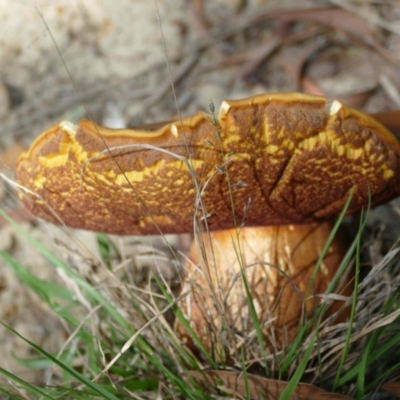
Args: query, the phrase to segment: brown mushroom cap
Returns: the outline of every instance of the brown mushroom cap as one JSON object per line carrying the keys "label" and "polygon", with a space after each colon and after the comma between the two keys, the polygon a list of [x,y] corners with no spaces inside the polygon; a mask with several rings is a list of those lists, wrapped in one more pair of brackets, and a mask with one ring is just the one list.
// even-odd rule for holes
{"label": "brown mushroom cap", "polygon": [[[118,234],[146,234],[187,232],[192,230],[195,211],[200,215],[206,215],[209,230],[230,228],[233,224],[232,200],[237,223],[251,226],[308,223],[332,218],[342,210],[352,188],[354,192],[349,210],[354,212],[367,203],[370,195],[372,206],[388,200],[400,194],[400,146],[396,138],[385,128],[372,118],[337,102],[327,104],[324,98],[294,93],[260,95],[247,99],[223,102],[216,122],[210,115],[198,113],[189,118],[166,125],[155,131],[125,130],[111,130],[84,119],[77,127],[65,121],[55,125],[36,139],[29,150],[20,157],[16,172],[17,181],[33,193],[24,194],[24,203],[34,214],[56,223],[62,221],[69,226]],[[200,192],[203,209],[198,208]]]}

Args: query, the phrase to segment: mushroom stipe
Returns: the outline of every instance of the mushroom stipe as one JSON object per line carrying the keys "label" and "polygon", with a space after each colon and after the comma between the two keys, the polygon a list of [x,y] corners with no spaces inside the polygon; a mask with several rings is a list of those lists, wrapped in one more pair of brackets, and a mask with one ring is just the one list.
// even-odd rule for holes
{"label": "mushroom stipe", "polygon": [[36,139],[29,150],[20,157],[16,171],[17,181],[28,189],[22,196],[25,205],[35,214],[54,223],[62,222],[72,227],[117,234],[148,234],[192,232],[194,217],[206,218],[208,230],[225,229],[234,226],[256,226],[310,223],[331,219],[340,213],[352,189],[354,190],[349,212],[357,211],[370,200],[373,206],[395,197],[400,193],[400,145],[395,137],[381,124],[369,116],[337,102],[327,103],[325,98],[295,93],[261,94],[247,99],[223,102],[218,117],[200,112],[152,131],[129,129],[111,130],[84,119],[78,126],[65,122],[57,123]]}
{"label": "mushroom stipe", "polygon": [[[225,362],[231,357],[239,359],[242,344],[245,349],[257,345],[256,332],[257,323],[252,315],[249,297],[243,284],[244,276],[251,295],[251,302],[257,314],[258,323],[265,341],[264,346],[270,350],[274,349],[278,351],[287,346],[296,336],[299,327],[311,318],[317,319],[316,306],[322,302],[320,295],[324,294],[335,276],[347,250],[346,242],[340,234],[336,235],[330,244],[319,266],[318,260],[333,228],[330,222],[319,223],[249,228],[234,230],[215,231],[199,236],[203,243],[200,247],[197,242],[193,242],[188,256],[181,293],[184,298],[180,306],[190,323],[191,327],[206,348],[220,361]],[[335,323],[343,322],[347,319],[350,309],[343,301],[325,302],[326,308],[324,318],[331,317]],[[334,291],[335,295],[340,294],[344,300],[351,297],[353,288],[353,271],[347,271],[341,278]],[[176,320],[175,327],[188,346],[198,354],[198,349],[194,340],[180,320]]]}

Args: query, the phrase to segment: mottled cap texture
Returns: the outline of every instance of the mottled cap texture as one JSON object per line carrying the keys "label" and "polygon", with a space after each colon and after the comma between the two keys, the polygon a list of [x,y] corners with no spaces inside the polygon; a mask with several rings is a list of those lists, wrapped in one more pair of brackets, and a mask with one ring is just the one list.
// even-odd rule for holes
{"label": "mottled cap texture", "polygon": [[72,227],[118,234],[148,234],[192,232],[196,220],[206,223],[209,230],[230,228],[234,226],[258,226],[307,223],[331,219],[339,214],[352,192],[349,213],[369,204],[374,205],[390,200],[400,193],[399,168],[400,146],[397,140],[386,128],[369,116],[335,101],[327,104],[325,98],[295,93],[271,93],[240,100],[223,101],[218,116],[200,112],[182,120],[166,124],[155,130],[124,129],[112,131],[85,119],[77,126],[65,121],[55,125],[40,135],[20,158],[16,170],[17,181],[27,190],[21,190],[21,197],[27,208],[38,216],[55,223],[62,223]]}

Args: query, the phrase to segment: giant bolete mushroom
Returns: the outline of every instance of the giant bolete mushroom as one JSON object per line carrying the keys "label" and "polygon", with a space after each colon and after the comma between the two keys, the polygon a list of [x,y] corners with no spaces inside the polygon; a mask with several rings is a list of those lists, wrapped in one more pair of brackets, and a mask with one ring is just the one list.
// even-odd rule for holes
{"label": "giant bolete mushroom", "polygon": [[[198,292],[192,281],[190,296],[183,300],[183,307],[203,340],[211,347],[209,332],[201,323],[205,321],[220,326],[218,312],[207,299],[199,299],[199,294],[214,296],[214,288],[220,299],[229,300],[229,310],[236,310],[230,322],[236,331],[242,329],[248,320],[235,303],[239,294],[232,289],[232,277],[237,280],[239,272],[243,267],[262,320],[272,309],[280,330],[286,332],[289,341],[300,317],[302,303],[309,312],[316,301],[314,295],[325,291],[337,267],[337,261],[325,261],[310,288],[310,277],[329,228],[320,222],[332,220],[338,215],[351,195],[348,211],[355,212],[367,204],[376,205],[395,197],[400,193],[400,145],[395,137],[377,121],[336,101],[327,104],[325,98],[294,93],[260,95],[247,99],[223,102],[218,118],[201,112],[177,122],[169,123],[154,131],[132,129],[118,130],[107,129],[86,120],[76,126],[67,122],[56,124],[36,139],[29,150],[20,157],[16,172],[17,180],[28,189],[23,196],[24,203],[36,215],[56,223],[62,222],[69,226],[117,234],[147,234],[192,232],[197,224],[205,229],[199,237],[204,244],[202,257],[194,260],[192,271],[199,265],[203,266],[201,283],[211,285],[210,291]],[[326,257],[340,259],[343,252],[342,242],[334,242]],[[286,273],[286,287],[293,287],[290,292],[279,286],[283,280],[277,278],[277,270]],[[235,263],[234,274],[227,274],[225,269]],[[251,268],[250,262],[264,267]],[[287,342],[281,338],[276,342]]]}

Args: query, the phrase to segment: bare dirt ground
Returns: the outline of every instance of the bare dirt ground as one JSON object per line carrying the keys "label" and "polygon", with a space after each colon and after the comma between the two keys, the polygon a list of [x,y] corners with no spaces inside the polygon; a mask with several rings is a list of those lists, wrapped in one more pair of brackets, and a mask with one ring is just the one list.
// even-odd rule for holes
{"label": "bare dirt ground", "polygon": [[[168,119],[179,114],[188,115],[198,110],[209,110],[210,99],[218,107],[223,99],[245,97],[268,91],[303,91],[340,99],[352,106],[371,112],[400,108],[400,6],[397,2],[323,1],[220,1],[148,0],[102,1],[91,0],[23,1],[0,0],[0,165],[3,173],[11,178],[16,155],[41,132],[56,122],[65,119],[75,122],[88,115],[96,121],[111,127],[132,126]],[[0,319],[48,351],[60,349],[69,334],[68,328],[20,283],[4,261],[0,261]],[[58,280],[62,279],[14,228],[2,221],[0,228],[0,249],[8,251],[41,278]],[[65,244],[61,231],[46,224],[34,222],[20,209],[11,185],[0,181],[0,204],[40,241],[64,255],[60,249],[60,242]],[[43,373],[20,366],[13,357],[28,357],[32,352],[4,328],[0,328],[0,366],[30,381],[47,381]],[[396,240],[398,234],[396,213],[387,207],[371,220],[371,228],[383,223],[388,233],[384,240]],[[85,244],[90,254],[99,253],[92,233],[78,232],[76,240]]]}

